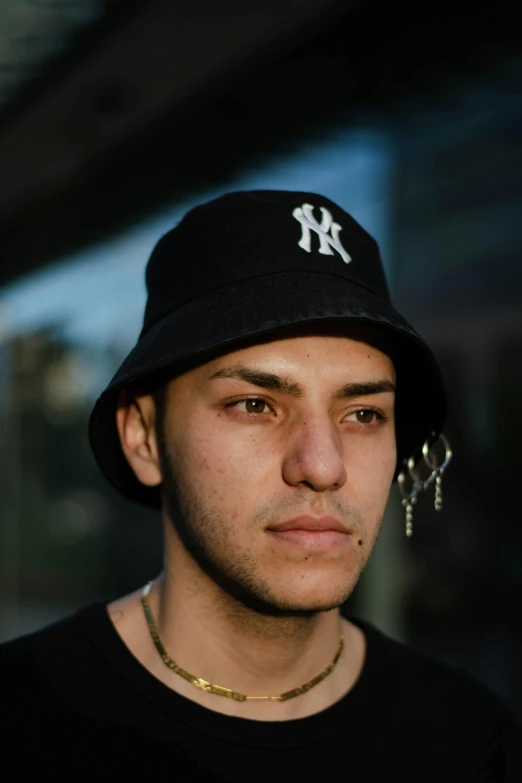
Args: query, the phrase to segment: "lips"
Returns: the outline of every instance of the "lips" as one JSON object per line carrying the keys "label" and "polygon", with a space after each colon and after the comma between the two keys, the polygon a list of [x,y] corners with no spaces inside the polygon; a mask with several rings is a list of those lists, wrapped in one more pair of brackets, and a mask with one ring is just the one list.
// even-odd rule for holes
{"label": "lips", "polygon": [[301,515],[269,528],[270,531],[279,532],[293,530],[316,531],[334,531],[347,534],[350,532],[335,516],[323,516],[318,518],[307,515]]}

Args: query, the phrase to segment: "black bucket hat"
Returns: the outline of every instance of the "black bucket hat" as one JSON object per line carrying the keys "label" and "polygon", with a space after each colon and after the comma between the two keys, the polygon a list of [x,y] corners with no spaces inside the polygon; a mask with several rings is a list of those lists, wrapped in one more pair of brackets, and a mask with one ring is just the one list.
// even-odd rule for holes
{"label": "black bucket hat", "polygon": [[96,459],[105,476],[124,496],[153,507],[161,508],[160,487],[148,487],[139,482],[122,453],[115,418],[118,393],[124,388],[152,390],[167,379],[245,344],[267,340],[294,328],[331,328],[370,343],[391,357],[397,373],[396,416],[398,471],[402,463],[432,435],[441,433],[446,414],[445,392],[439,369],[430,349],[405,319],[392,307],[377,243],[350,215],[324,196],[310,193],[282,191],[246,191],[230,193],[190,210],[178,225],[159,240],[147,264],[146,279],[148,295],[143,327],[137,343],[97,401],[89,421],[89,439]]}

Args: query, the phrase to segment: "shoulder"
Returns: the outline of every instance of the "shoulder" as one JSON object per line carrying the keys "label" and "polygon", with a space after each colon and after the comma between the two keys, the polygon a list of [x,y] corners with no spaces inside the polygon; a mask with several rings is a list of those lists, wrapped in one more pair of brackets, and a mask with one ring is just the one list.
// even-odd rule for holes
{"label": "shoulder", "polygon": [[84,618],[99,616],[104,610],[104,605],[98,604],[81,609],[76,613],[36,631],[0,644],[0,686],[3,696],[3,705],[12,697],[18,699],[25,693],[35,695],[44,685],[48,685],[54,681],[67,678],[67,674],[76,664],[80,670],[87,654],[89,645],[83,622]]}
{"label": "shoulder", "polygon": [[384,695],[391,698],[401,693],[401,700],[419,702],[432,705],[442,710],[450,707],[457,712],[464,710],[476,710],[499,714],[510,714],[501,699],[464,667],[431,656],[409,644],[390,637],[366,621],[361,622],[367,637],[369,654],[368,663],[373,673],[379,680]]}
{"label": "shoulder", "polygon": [[[428,655],[410,645],[392,638],[379,630],[368,621],[355,620],[363,629],[367,639],[367,657],[365,671],[366,686],[362,690],[369,702],[379,705],[378,722],[383,726],[393,726],[395,731],[399,728],[405,739],[415,737],[413,756],[426,759],[437,749],[437,758],[450,759],[453,768],[463,775],[455,779],[479,781],[485,780],[522,781],[522,728],[501,698],[464,668]],[[471,778],[465,777],[471,769],[473,774]]]}
{"label": "shoulder", "polygon": [[386,691],[390,693],[406,689],[416,695],[434,693],[439,696],[443,693],[447,695],[455,694],[461,697],[466,696],[471,700],[477,699],[490,705],[502,704],[488,687],[479,682],[468,670],[461,666],[426,654],[412,645],[391,637],[366,620],[356,620],[367,636],[368,663],[374,675],[382,674],[382,686],[386,680]]}

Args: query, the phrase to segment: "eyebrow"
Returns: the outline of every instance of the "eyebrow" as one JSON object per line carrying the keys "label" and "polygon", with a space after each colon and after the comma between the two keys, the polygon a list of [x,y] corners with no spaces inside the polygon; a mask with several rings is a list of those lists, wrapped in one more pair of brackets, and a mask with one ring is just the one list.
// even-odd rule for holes
{"label": "eyebrow", "polygon": [[[276,374],[241,365],[235,365],[217,371],[210,376],[210,380],[225,378],[237,379],[259,387],[279,391],[297,399],[303,398],[305,394],[302,386]],[[390,379],[380,379],[373,381],[348,383],[335,392],[334,399],[350,398],[388,392],[395,393],[397,387]]]}

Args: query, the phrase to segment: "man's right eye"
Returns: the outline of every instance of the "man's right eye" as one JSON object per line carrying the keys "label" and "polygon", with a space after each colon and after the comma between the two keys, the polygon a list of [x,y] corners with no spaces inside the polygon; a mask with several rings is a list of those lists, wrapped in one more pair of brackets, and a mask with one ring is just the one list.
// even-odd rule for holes
{"label": "man's right eye", "polygon": [[268,403],[261,398],[248,398],[228,404],[230,405],[226,407],[232,407],[237,408],[244,405],[243,412],[253,415],[265,413]]}

